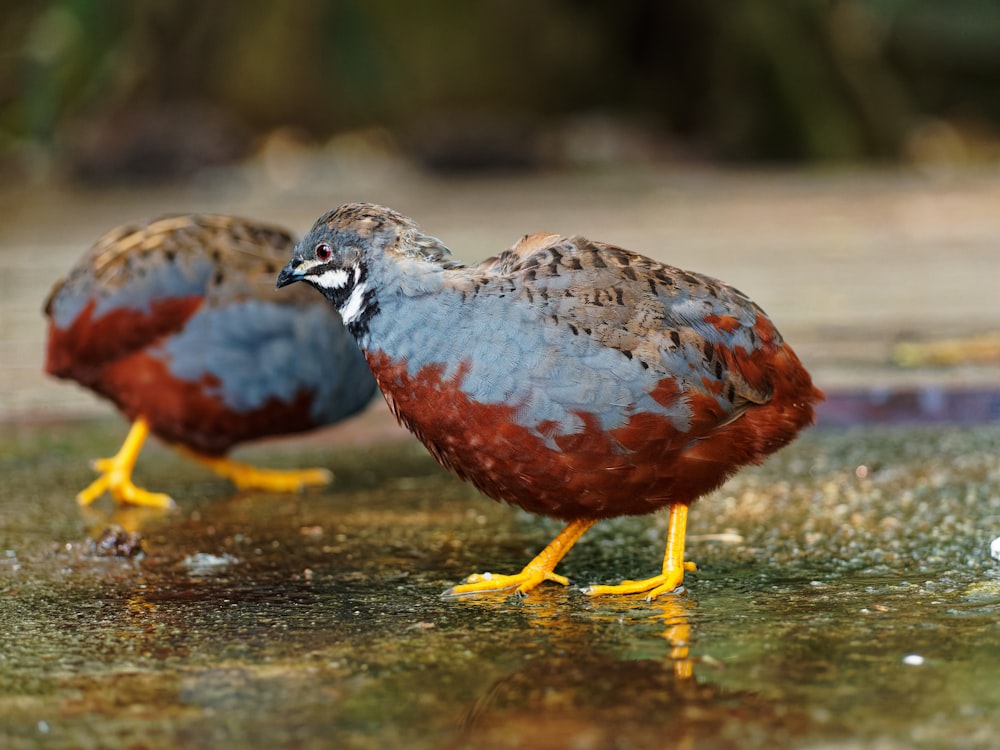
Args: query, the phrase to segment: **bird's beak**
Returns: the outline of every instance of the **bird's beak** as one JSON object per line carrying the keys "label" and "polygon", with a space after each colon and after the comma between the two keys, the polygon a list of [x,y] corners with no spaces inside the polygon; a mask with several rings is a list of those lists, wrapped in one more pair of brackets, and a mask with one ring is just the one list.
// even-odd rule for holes
{"label": "bird's beak", "polygon": [[281,288],[290,284],[301,280],[304,275],[298,268],[301,261],[298,259],[293,259],[283,268],[278,276],[276,283],[276,288]]}

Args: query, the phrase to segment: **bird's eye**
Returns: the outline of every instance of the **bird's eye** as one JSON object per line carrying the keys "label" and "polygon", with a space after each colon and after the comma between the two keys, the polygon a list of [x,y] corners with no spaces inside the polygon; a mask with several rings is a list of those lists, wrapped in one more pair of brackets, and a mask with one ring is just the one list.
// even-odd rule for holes
{"label": "bird's eye", "polygon": [[317,259],[324,261],[329,260],[332,256],[332,248],[326,243],[317,244],[315,251]]}

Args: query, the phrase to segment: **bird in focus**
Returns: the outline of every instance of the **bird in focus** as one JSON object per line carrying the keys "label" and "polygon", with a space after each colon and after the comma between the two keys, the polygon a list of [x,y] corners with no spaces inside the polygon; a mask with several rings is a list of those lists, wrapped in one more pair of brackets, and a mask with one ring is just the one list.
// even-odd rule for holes
{"label": "bird in focus", "polygon": [[171,507],[171,497],[137,487],[132,480],[133,468],[149,432],[242,488],[285,492],[330,482],[332,475],[325,469],[281,470],[260,468],[225,457],[232,446],[255,439],[302,432],[337,422],[363,409],[374,394],[375,383],[365,361],[334,310],[314,294],[275,293],[272,279],[296,243],[283,229],[222,215],[178,215],[114,229],[99,239],[51,292],[44,309],[49,322],[45,369],[49,374],[74,381],[111,401],[132,424],[119,453],[93,462],[100,476],[76,497],[85,506],[108,491],[119,503]]}
{"label": "bird in focus", "polygon": [[583,589],[590,594],[645,594],[648,599],[674,590],[694,566],[683,558],[689,504],[717,487],[742,466],[757,463],[786,444],[815,419],[813,405],[824,397],[764,312],[741,292],[715,279],[676,268],[599,241],[541,233],[525,236],[514,247],[471,267],[458,262],[438,239],[421,233],[414,221],[380,205],[347,204],[322,216],[299,244],[277,280],[278,287],[304,280],[330,300],[361,347],[389,407],[442,464],[492,498],[567,522],[562,532],[520,572],[512,575],[474,574],[446,593],[456,595],[513,589],[523,595],[543,581],[570,583],[554,569],[573,544],[600,519],[668,510],[668,538],[661,572],[649,578]]}

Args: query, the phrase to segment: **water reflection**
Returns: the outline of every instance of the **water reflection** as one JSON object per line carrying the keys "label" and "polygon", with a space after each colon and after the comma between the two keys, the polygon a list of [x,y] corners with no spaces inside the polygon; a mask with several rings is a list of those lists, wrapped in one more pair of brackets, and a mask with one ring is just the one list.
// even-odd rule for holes
{"label": "water reflection", "polygon": [[[566,597],[545,593],[520,603],[526,627],[535,632],[524,639],[545,640],[546,648],[522,652],[525,662],[493,683],[468,711],[463,724],[465,739],[485,739],[505,727],[529,727],[540,747],[564,734],[575,721],[585,728],[596,716],[610,710],[623,719],[641,723],[644,715],[713,693],[714,687],[697,685],[690,653],[692,603],[684,596],[668,596],[637,609],[634,602],[588,601],[586,607],[567,607]],[[629,658],[627,647],[611,638],[595,642],[604,628],[616,622],[623,630],[656,628],[668,647],[663,658]],[[586,731],[575,739],[589,739]]]}
{"label": "water reflection", "polygon": [[[815,726],[808,716],[772,702],[755,692],[727,690],[695,673],[697,658],[690,649],[697,640],[697,602],[683,593],[649,602],[638,600],[585,600],[584,605],[568,606],[566,596],[542,595],[522,604],[526,627],[534,631],[515,640],[546,639],[546,648],[523,652],[520,665],[492,683],[474,703],[464,717],[461,737],[454,747],[613,747],[623,736],[636,746],[661,746],[665,743],[708,742],[714,747],[738,748],[748,732],[766,731],[777,737],[795,737]],[[701,669],[711,674],[712,666]]]}
{"label": "water reflection", "polygon": [[652,618],[661,621],[666,626],[662,636],[669,643],[671,648],[669,656],[673,662],[674,672],[676,680],[684,680],[693,679],[693,661],[690,656],[690,645],[692,634],[692,628],[687,607],[687,600],[680,597],[661,597],[650,605],[658,611]]}
{"label": "water reflection", "polygon": [[169,516],[170,511],[158,508],[130,505],[120,505],[116,503],[112,507],[96,506],[92,505],[79,507],[79,511],[85,525],[88,537],[95,540],[100,538],[108,528],[118,527],[131,534],[142,534],[147,527],[161,521]]}

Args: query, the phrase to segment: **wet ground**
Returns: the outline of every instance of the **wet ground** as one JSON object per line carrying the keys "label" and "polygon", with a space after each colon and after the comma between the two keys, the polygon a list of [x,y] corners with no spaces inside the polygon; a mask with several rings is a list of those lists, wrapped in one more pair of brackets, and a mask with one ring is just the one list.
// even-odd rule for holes
{"label": "wet ground", "polygon": [[[307,164],[249,165],[241,174],[183,189],[86,193],[0,193],[0,642],[0,747],[107,748],[175,747],[502,748],[992,748],[1000,745],[1000,566],[989,546],[1000,533],[1000,385],[995,346],[945,365],[893,364],[898,342],[933,343],[1000,331],[1000,298],[995,293],[1000,177],[992,175],[753,175],[674,173],[452,182],[428,180],[389,164],[358,168],[319,158]],[[472,261],[533,230],[581,232],[724,278],[745,289],[771,313],[829,395],[818,426],[761,467],[746,470],[693,507],[688,556],[700,565],[679,595],[656,600],[596,598],[548,584],[525,598],[444,599],[440,592],[473,571],[515,572],[558,531],[558,525],[488,501],[440,469],[377,405],[357,419],[305,440],[262,444],[236,453],[266,465],[327,465],[337,473],[333,487],[293,497],[240,493],[154,442],[145,449],[136,472],[139,483],[177,498],[175,512],[114,508],[107,499],[81,510],[72,498],[92,477],[87,461],[116,451],[127,427],[89,393],[40,376],[44,331],[39,309],[48,287],[102,231],[122,222],[177,210],[227,211],[281,222],[302,231],[326,208],[351,199],[377,200],[406,211]],[[599,523],[567,557],[559,569],[582,585],[654,573],[663,553],[664,517]]]}
{"label": "wet ground", "polygon": [[[665,746],[728,748],[811,747],[996,747],[1000,733],[1000,565],[989,557],[989,542],[1000,530],[1000,428],[815,430],[762,467],[747,470],[694,507],[688,556],[700,563],[683,593],[650,603],[634,598],[591,598],[547,584],[522,601],[499,595],[473,599],[442,599],[446,587],[475,570],[515,571],[556,532],[557,526],[484,499],[445,473],[411,440],[333,450],[320,439],[241,452],[270,465],[321,463],[335,469],[335,486],[295,497],[232,493],[228,486],[163,448],[149,448],[141,465],[141,482],[181,499],[175,512],[113,508],[108,500],[78,511],[71,494],[90,480],[84,456],[113,452],[125,425],[104,419],[56,426],[7,426],[0,431],[0,461],[5,487],[0,513],[0,732],[5,747],[67,747],[620,748]],[[560,568],[579,584],[653,573],[663,550],[663,517],[600,523],[568,556]],[[119,546],[93,541],[114,524],[122,527]],[[141,553],[129,545],[128,533],[141,535]]]}

